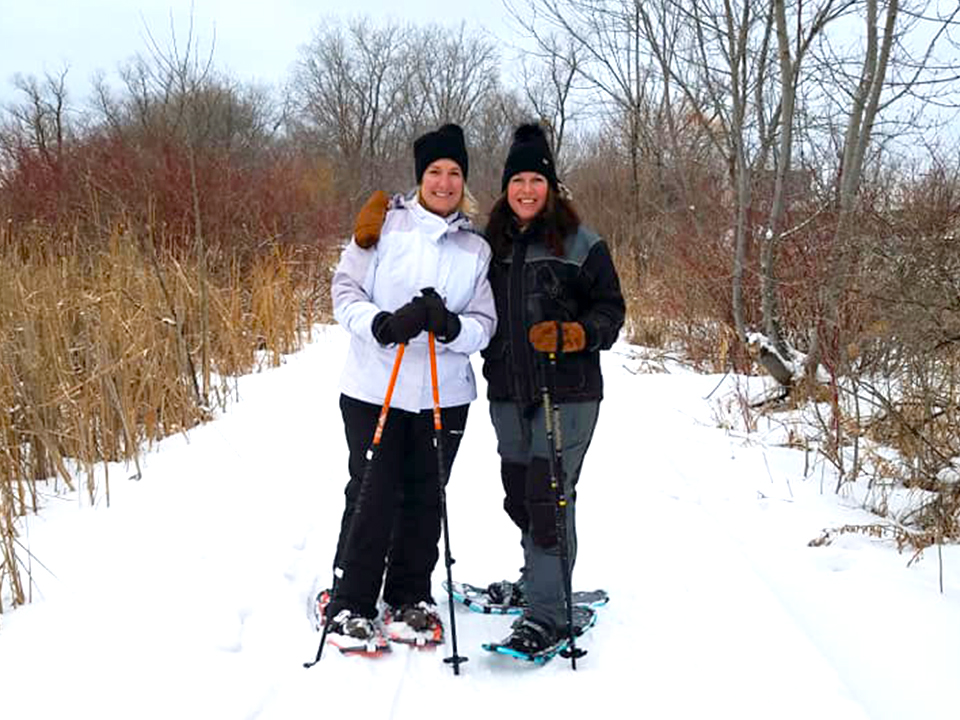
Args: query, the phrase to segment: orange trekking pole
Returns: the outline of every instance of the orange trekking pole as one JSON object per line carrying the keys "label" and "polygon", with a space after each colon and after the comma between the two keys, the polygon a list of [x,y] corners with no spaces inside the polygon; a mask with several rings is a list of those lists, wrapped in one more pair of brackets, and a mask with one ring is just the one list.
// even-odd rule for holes
{"label": "orange trekking pole", "polygon": [[[402,343],[398,348],[382,407],[380,413],[371,445],[366,454],[366,463],[359,493],[357,505],[353,514],[354,520],[362,509],[362,502],[366,488],[370,481],[373,464],[386,422],[394,389],[406,346]],[[321,660],[323,648],[329,631],[331,618],[328,614],[325,620],[317,653],[313,661],[304,663],[304,668],[310,668]],[[342,568],[338,567],[334,569],[334,577],[331,592],[331,601],[336,595],[338,580],[343,574]],[[344,547],[349,548],[352,542],[354,524],[351,520],[351,526]],[[343,555],[347,555],[346,550]]]}
{"label": "orange trekking pole", "polygon": [[459,675],[459,664],[467,662],[468,658],[458,654],[454,604],[452,592],[452,565],[454,561],[451,554],[445,488],[447,478],[443,451],[441,411],[440,407],[435,342],[434,332],[428,332],[428,342],[433,398],[434,442],[437,452],[439,499],[444,545],[444,557],[446,569],[451,636],[452,655],[444,659],[444,663],[453,664],[454,675]]}

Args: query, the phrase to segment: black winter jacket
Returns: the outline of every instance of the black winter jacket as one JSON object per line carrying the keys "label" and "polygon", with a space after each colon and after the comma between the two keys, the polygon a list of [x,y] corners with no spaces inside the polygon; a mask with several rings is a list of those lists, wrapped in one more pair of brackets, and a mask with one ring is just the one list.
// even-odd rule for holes
{"label": "black winter jacket", "polygon": [[483,352],[483,373],[488,383],[488,399],[492,401],[512,401],[531,409],[541,402],[541,377],[535,352],[527,339],[530,326],[543,320],[576,321],[584,325],[587,348],[579,352],[558,354],[553,400],[557,402],[601,400],[603,393],[599,351],[613,346],[624,320],[625,306],[617,274],[606,243],[594,233],[582,226],[564,240],[563,257],[554,256],[544,244],[542,227],[536,225],[514,237],[509,257],[493,258],[488,274],[495,299],[498,321],[497,330],[488,347]]}

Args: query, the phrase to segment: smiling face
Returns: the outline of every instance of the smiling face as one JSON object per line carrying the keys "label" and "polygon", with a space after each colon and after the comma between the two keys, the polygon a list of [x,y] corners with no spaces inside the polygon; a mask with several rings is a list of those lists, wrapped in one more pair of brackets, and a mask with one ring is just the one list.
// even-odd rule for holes
{"label": "smiling face", "polygon": [[454,212],[459,205],[463,195],[464,181],[462,170],[455,161],[448,159],[438,159],[430,164],[425,170],[421,180],[420,191],[420,199],[425,208],[431,212],[440,216],[445,217]]}
{"label": "smiling face", "polygon": [[509,206],[521,225],[525,225],[540,213],[546,203],[548,188],[548,182],[545,176],[535,172],[525,171],[513,175],[508,182],[507,191],[507,198]]}

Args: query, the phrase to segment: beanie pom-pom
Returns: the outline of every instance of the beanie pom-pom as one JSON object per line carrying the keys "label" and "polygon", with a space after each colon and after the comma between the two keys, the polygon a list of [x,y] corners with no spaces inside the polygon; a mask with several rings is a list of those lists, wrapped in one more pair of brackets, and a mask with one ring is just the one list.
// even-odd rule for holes
{"label": "beanie pom-pom", "polygon": [[546,137],[542,127],[536,123],[526,123],[518,127],[514,134],[514,142],[526,143],[538,138],[542,139],[546,142]]}

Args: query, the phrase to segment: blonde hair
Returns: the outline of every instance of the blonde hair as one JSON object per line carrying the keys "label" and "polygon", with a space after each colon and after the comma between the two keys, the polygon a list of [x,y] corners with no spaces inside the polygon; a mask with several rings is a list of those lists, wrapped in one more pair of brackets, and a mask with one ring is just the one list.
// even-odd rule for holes
{"label": "blonde hair", "polygon": [[[473,195],[466,183],[464,181],[461,198],[455,209],[460,212],[473,222],[479,214],[479,203]],[[427,207],[422,196],[422,185],[417,185],[417,200],[422,206]]]}

